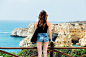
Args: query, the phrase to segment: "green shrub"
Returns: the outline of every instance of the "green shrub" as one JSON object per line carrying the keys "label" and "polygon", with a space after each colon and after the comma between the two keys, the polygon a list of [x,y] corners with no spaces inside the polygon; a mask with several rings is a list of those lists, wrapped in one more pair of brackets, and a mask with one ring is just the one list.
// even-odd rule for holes
{"label": "green shrub", "polygon": [[[86,54],[86,49],[54,49],[56,50],[60,52],[61,52],[74,56],[78,57],[82,55]],[[19,56],[25,56],[23,57],[27,56],[26,57],[36,54],[38,54],[38,53],[37,49],[24,49],[19,52],[17,52],[17,54],[14,52],[11,53]],[[7,57],[13,57],[11,55],[5,54],[0,52],[0,56]],[[68,57],[61,54],[54,52],[54,56],[57,57],[55,56],[64,57]],[[50,51],[48,54],[48,57],[50,56]]]}

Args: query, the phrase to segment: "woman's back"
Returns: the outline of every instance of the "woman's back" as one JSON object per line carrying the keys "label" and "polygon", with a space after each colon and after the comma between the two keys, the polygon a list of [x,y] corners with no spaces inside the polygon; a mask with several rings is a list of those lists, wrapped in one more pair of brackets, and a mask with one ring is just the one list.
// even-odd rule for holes
{"label": "woman's back", "polygon": [[39,26],[40,24],[38,20],[38,24],[37,27],[39,28],[39,32],[37,33],[47,33],[48,26],[46,22],[45,27],[43,30],[43,26]]}

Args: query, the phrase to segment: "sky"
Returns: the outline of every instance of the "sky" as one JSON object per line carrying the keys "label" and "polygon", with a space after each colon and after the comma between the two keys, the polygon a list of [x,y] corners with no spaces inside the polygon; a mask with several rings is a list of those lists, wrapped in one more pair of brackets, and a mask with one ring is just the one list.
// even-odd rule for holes
{"label": "sky", "polygon": [[45,10],[46,11],[48,15],[48,19],[46,20],[51,21],[57,21],[60,22],[58,21],[63,22],[67,21],[65,22],[72,21],[86,21],[86,0],[0,0],[0,20],[19,20],[20,21],[21,20],[28,21],[26,20],[31,21],[37,21],[38,20],[38,16],[41,11],[41,10]]}

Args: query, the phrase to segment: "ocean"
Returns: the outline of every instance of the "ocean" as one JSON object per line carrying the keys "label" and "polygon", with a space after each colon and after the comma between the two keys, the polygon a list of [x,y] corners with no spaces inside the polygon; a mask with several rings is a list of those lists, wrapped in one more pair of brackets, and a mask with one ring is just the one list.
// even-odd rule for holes
{"label": "ocean", "polygon": [[[37,22],[35,21],[18,21],[4,20],[0,20],[0,47],[19,47],[19,45],[20,41],[24,38],[22,37],[11,37],[10,35],[12,31],[16,28],[28,28],[28,25],[33,22]],[[13,52],[17,53],[18,52],[22,50],[19,49],[15,49],[17,50],[13,49],[8,50],[10,49],[0,49],[6,51],[10,53]],[[50,22],[53,23],[63,23],[61,22]]]}
{"label": "ocean", "polygon": [[[19,47],[19,45],[20,41],[24,38],[22,37],[11,37],[10,35],[12,31],[16,28],[28,28],[28,26],[31,22],[35,22],[33,21],[15,21],[5,20],[7,21],[1,20],[0,23],[0,47]],[[12,50],[5,49],[1,49],[4,50],[8,52],[13,52],[17,53],[17,52],[22,50],[19,49],[15,49],[17,50],[11,49]]]}

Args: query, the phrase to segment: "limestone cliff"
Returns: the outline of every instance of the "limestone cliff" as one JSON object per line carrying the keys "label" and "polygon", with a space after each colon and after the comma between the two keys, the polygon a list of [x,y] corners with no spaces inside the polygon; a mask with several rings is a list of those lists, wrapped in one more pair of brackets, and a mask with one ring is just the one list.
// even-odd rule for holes
{"label": "limestone cliff", "polygon": [[[54,42],[55,40],[55,46],[71,46],[71,48],[73,44],[81,45],[82,46],[86,46],[85,42],[86,43],[85,39],[86,41],[86,24],[81,24],[83,25],[76,23],[51,23],[51,24],[52,38]],[[32,42],[31,44],[30,40],[35,30],[35,23],[30,23],[28,27],[29,28],[18,28],[14,29],[12,33],[11,32],[11,36],[17,36],[22,37],[20,36],[25,37],[27,38],[25,38],[21,41],[20,42],[19,46],[22,47],[27,47],[32,45]],[[49,32],[47,32],[48,34],[49,37]]]}
{"label": "limestone cliff", "polygon": [[[86,35],[86,29],[85,29],[86,28],[86,24],[80,25],[78,23],[71,23],[71,24],[70,23],[66,23],[66,24],[65,23],[59,24],[57,25],[58,28],[57,28],[58,29],[58,37],[56,38],[55,43],[56,46],[71,46],[72,47],[73,44],[76,44],[76,45],[86,46],[86,44],[85,44],[86,42],[85,41],[83,42],[83,38],[85,40],[86,37],[85,36]],[[56,28],[55,28],[56,29]],[[59,28],[59,29],[58,29]],[[83,43],[82,43],[83,42]]]}

